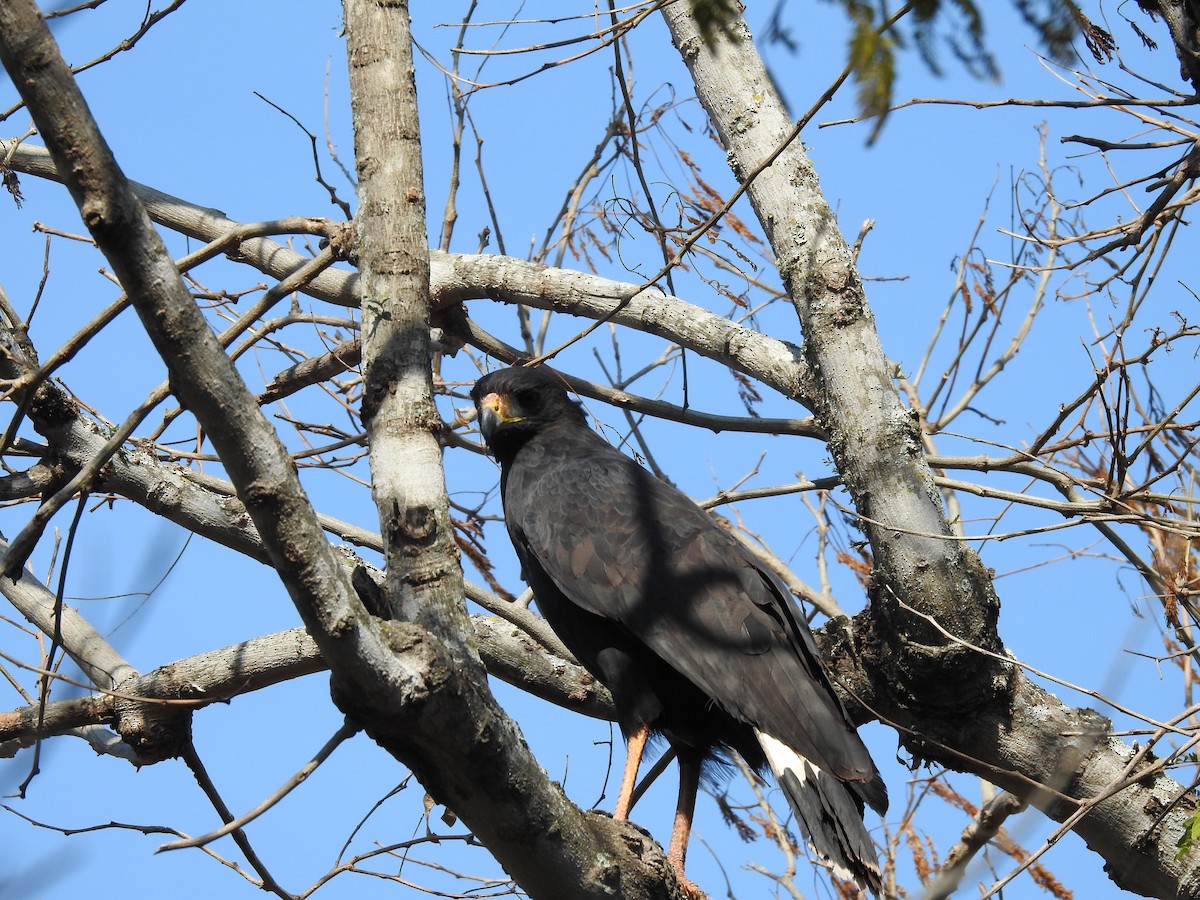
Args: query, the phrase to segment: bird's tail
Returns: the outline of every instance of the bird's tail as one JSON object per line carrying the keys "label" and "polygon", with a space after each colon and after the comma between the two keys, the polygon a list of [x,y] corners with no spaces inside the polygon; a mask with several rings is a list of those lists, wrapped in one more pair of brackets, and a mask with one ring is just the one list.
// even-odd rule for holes
{"label": "bird's tail", "polygon": [[874,844],[863,823],[863,803],[853,791],[853,787],[813,765],[810,761],[768,734],[756,730],[757,737],[772,771],[785,793],[801,827],[813,848],[830,863],[835,874],[844,880],[853,880],[878,896],[881,889],[881,877]]}

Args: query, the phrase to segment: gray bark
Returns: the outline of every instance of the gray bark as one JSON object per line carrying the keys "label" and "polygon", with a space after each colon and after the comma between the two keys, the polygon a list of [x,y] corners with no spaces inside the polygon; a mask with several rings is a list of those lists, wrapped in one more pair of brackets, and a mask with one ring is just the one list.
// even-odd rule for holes
{"label": "gray bark", "polygon": [[[955,769],[981,774],[1061,821],[1086,803],[1091,809],[1073,828],[1107,861],[1109,874],[1122,888],[1157,897],[1195,896],[1194,874],[1200,851],[1176,859],[1176,841],[1195,805],[1190,793],[1144,759],[1133,764],[1141,778],[1129,778],[1134,751],[1112,735],[1111,723],[1089,710],[1070,709],[1005,663],[997,627],[999,602],[979,558],[953,539],[918,438],[916,416],[900,402],[851,253],[800,142],[794,139],[749,186],[748,195],[774,251],[801,324],[817,419],[830,435],[831,452],[869,538],[874,558],[870,609],[858,617],[851,632],[835,621],[828,628],[840,678],[869,712],[894,725],[918,758],[934,758]],[[788,140],[793,128],[741,17],[706,43],[685,4],[676,2],[662,9],[673,38],[694,79],[698,95],[726,146],[733,173],[741,180]]]}
{"label": "gray bark", "polygon": [[[876,561],[870,611],[824,629],[825,646],[858,713],[892,722],[915,754],[983,775],[1062,821],[1086,809],[1074,828],[1106,861],[1118,885],[1150,896],[1196,896],[1196,853],[1176,861],[1174,844],[1195,800],[1148,759],[1114,737],[1107,719],[1060,703],[1005,662],[997,628],[998,602],[979,560],[951,539],[911,414],[898,400],[853,260],[798,141],[752,184],[749,195],[778,258],[805,336],[804,350],[730,323],[659,291],[497,257],[424,254],[417,217],[390,233],[385,205],[407,184],[406,204],[422,203],[415,130],[406,137],[379,121],[379,143],[362,145],[364,276],[328,270],[303,289],[311,295],[352,307],[365,290],[372,449],[381,514],[389,539],[391,613],[403,621],[382,623],[366,613],[293,474],[291,462],[187,295],[135,196],[143,198],[155,220],[208,241],[236,225],[215,211],[200,209],[125,181],[105,147],[30,2],[0,6],[0,55],[24,95],[55,160],[20,147],[13,168],[52,177],[59,170],[169,367],[173,384],[226,460],[241,501],[205,489],[120,453],[104,476],[152,510],[275,565],[315,639],[302,655],[269,663],[253,684],[314,665],[317,645],[334,669],[339,696],[384,746],[409,763],[435,794],[464,817],[534,896],[668,896],[674,881],[642,836],[575,809],[545,777],[487,691],[473,653],[487,647],[486,627],[471,631],[460,605],[439,475],[416,484],[400,477],[415,460],[437,466],[427,364],[430,312],[464,300],[488,297],[614,321],[654,333],[731,365],[811,407],[831,437],[831,449],[869,534]],[[781,145],[791,126],[740,21],[706,45],[691,24],[685,3],[674,3],[663,12],[740,178]],[[363,78],[354,98],[374,115],[401,95],[372,99],[369,92],[401,82],[411,64],[390,56],[408,38],[383,40],[365,16],[407,16],[392,4],[347,3],[358,60],[402,71]],[[110,719],[109,698],[96,697],[0,717],[0,738],[33,734],[53,720],[65,728]],[[277,278],[307,261],[272,240],[257,238],[239,243],[233,254]],[[41,416],[55,449],[79,466],[92,446],[67,409],[61,421]],[[175,690],[167,673],[129,673],[121,681],[146,698]],[[109,678],[104,657],[71,629],[63,644]],[[522,648],[507,643],[495,666],[515,672]],[[214,697],[229,673],[214,658]],[[57,628],[41,595],[39,627]],[[391,155],[407,139],[414,152]]]}
{"label": "gray bark", "polygon": [[[113,726],[131,752],[125,756],[136,765],[143,765],[174,756],[190,738],[190,709],[143,702],[128,698],[128,686],[138,678],[138,672],[74,609],[62,603],[28,572],[22,572],[18,579],[0,578],[0,592],[28,621],[60,645],[88,678],[102,690],[114,692],[104,722]],[[46,703],[40,703],[10,715],[19,729],[13,736],[26,739],[45,729],[47,720]],[[99,723],[100,717],[72,723],[69,727]],[[0,563],[5,560],[8,545],[0,540]],[[0,743],[6,739],[0,724]],[[78,701],[69,701],[75,707],[83,705]]]}
{"label": "gray bark", "polygon": [[[174,694],[171,680],[138,675],[77,611],[65,607],[58,627],[65,649],[98,688],[149,699],[184,698],[214,702],[231,697],[229,679],[239,694],[326,667],[311,639],[301,643],[294,658],[273,653],[274,641],[260,646],[257,639],[163,667],[188,688]],[[185,529],[260,562],[269,563],[266,550],[232,483],[184,467],[163,463],[144,447],[128,446],[115,453],[102,471],[96,488],[125,497]],[[483,616],[472,616],[475,643],[490,674],[557,705],[599,718],[611,718],[611,703],[606,690],[573,660],[541,619],[529,611],[466,582],[464,594],[508,622],[507,626]],[[109,724],[143,751],[130,759],[140,765],[169,756],[178,745],[177,738],[155,752],[140,735],[147,733],[144,717],[167,714],[161,707],[119,703],[116,697],[103,695],[81,701],[15,711],[0,727],[0,742],[62,733],[66,730],[88,724]],[[45,381],[35,390],[19,389],[12,399],[27,407],[33,426],[47,440],[56,480],[63,481],[101,452],[107,436],[83,414],[68,394],[53,381]],[[16,583],[0,582],[0,591],[48,637],[56,633],[52,596],[27,574]],[[8,330],[0,327],[0,378],[15,382],[33,370],[25,350]],[[384,545],[379,535],[322,515],[319,520],[326,531],[380,553]],[[336,551],[349,569],[370,568],[346,547]],[[265,653],[264,660],[247,661],[245,653]],[[228,657],[239,662],[231,672],[224,663]]]}
{"label": "gray bark", "polygon": [[[169,369],[173,390],[198,420],[221,457],[285,587],[333,671],[339,696],[353,699],[377,740],[393,753],[410,758],[414,771],[436,795],[449,802],[535,897],[590,896],[668,897],[678,895],[663,856],[637,829],[578,811],[537,765],[510,720],[489,701],[486,686],[458,671],[454,656],[434,635],[411,623],[383,622],[369,615],[352,588],[345,568],[325,541],[319,520],[303,493],[290,458],[188,294],[166,250],[100,134],[67,67],[32,1],[18,0],[0,6],[0,59],[12,76],[92,234],[132,302],[150,338]],[[414,747],[415,725],[426,727],[426,742]]]}
{"label": "gray bark", "polygon": [[[547,267],[504,256],[430,252],[430,293],[436,310],[469,300],[497,300],[597,319],[609,317],[619,325],[646,330],[707,357],[728,365],[805,404],[806,369],[799,347],[717,316],[700,306],[651,288],[565,269]],[[216,210],[173,197],[151,187],[130,182],[153,221],[205,243],[215,241],[242,225]],[[289,276],[310,259],[269,238],[256,237],[241,241],[227,253],[277,280]],[[315,299],[346,307],[359,306],[360,274],[331,269],[322,272],[299,290]],[[62,181],[48,153],[42,148],[23,144],[13,150],[10,165],[15,172]],[[0,139],[0,154],[9,154],[12,143]]]}
{"label": "gray bark", "polygon": [[[124,739],[130,748],[144,743],[133,736],[146,731],[143,709],[162,710],[161,704],[138,701],[178,701],[186,712],[328,669],[315,642],[303,627],[258,637],[176,661],[141,675],[131,667],[103,693],[25,707],[0,714],[0,758],[11,756],[17,747],[29,746],[35,739],[70,733],[88,726],[110,726]],[[475,643],[489,673],[561,707],[596,718],[614,720],[615,716],[607,691],[578,664],[554,657],[517,627],[493,616],[471,615]],[[54,602],[42,586],[21,580],[19,590],[32,598],[33,605],[44,610]],[[26,601],[14,595],[6,579],[0,583],[6,597],[24,613],[30,606]],[[158,761],[135,752],[124,756],[136,765],[144,765]],[[29,616],[41,629],[46,620],[45,615],[35,611]],[[87,646],[71,654],[85,660],[92,659]]]}
{"label": "gray bark", "polygon": [[387,568],[383,605],[404,626],[391,632],[395,651],[426,661],[429,682],[426,695],[396,714],[334,677],[334,699],[386,748],[413,770],[432,796],[455,811],[530,897],[668,897],[676,889],[659,856],[645,863],[622,842],[632,829],[578,810],[544,773],[513,723],[492,697],[470,635],[437,435],[442,424],[433,403],[429,335],[431,313],[419,131],[407,4],[344,0],[359,191],[358,227],[363,321],[364,421],[368,429],[373,488],[386,546]]}

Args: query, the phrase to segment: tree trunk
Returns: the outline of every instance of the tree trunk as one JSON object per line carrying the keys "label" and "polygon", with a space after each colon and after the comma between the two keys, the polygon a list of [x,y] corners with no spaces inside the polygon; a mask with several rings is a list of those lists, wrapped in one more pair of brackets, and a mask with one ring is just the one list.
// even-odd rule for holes
{"label": "tree trunk", "polygon": [[726,147],[734,175],[743,181],[777,150],[775,162],[756,175],[746,191],[770,242],[802,327],[812,409],[830,437],[830,450],[868,536],[874,557],[869,611],[859,616],[851,632],[835,621],[825,631],[839,677],[865,709],[893,725],[918,759],[934,758],[955,769],[981,774],[1061,821],[1085,804],[1091,808],[1073,827],[1108,863],[1109,875],[1125,889],[1157,897],[1196,896],[1191,876],[1200,852],[1176,860],[1176,842],[1196,804],[1190,793],[1112,735],[1111,723],[1091,711],[1071,709],[1027,680],[1005,657],[997,629],[999,602],[979,557],[952,536],[920,444],[915,413],[900,402],[850,250],[823,195],[815,172],[740,16],[705,41],[684,2],[662,8],[674,42],[692,74],[698,95]]}
{"label": "tree trunk", "polygon": [[[460,669],[464,630],[448,645],[416,623],[383,621],[368,614],[351,585],[349,573],[325,539],[320,522],[301,488],[294,464],[190,296],[132,187],[114,160],[36,6],[28,0],[0,3],[0,59],[14,80],[86,224],[116,274],[168,369],[172,390],[196,418],[220,456],[277,572],[332,670],[336,693],[384,747],[405,761],[435,796],[453,807],[533,898],[581,897],[676,898],[679,890],[660,849],[636,828],[578,810],[536,763],[516,728],[490,696],[480,667]],[[407,8],[387,3],[370,11],[395,18],[407,45]],[[348,26],[361,10],[347,3]]]}

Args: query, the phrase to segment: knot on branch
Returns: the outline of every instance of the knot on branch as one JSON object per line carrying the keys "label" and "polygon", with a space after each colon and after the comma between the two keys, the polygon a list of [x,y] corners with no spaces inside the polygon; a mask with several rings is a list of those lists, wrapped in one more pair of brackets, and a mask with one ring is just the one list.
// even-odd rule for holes
{"label": "knot on branch", "polygon": [[807,287],[813,301],[814,327],[842,328],[857,323],[865,316],[865,299],[860,282],[850,262],[837,257],[821,263],[811,274]]}
{"label": "knot on branch", "polygon": [[94,199],[88,199],[80,207],[81,218],[90,231],[94,231],[99,228],[103,228],[105,224],[110,218],[106,211],[107,204],[100,200]]}
{"label": "knot on branch", "polygon": [[[951,720],[979,711],[1010,694],[1015,668],[1006,655],[995,628],[999,604],[987,578],[961,578],[941,597],[922,596],[920,610],[902,599],[897,588],[882,579],[871,586],[872,604],[859,626],[858,638],[863,647],[863,665],[885,704],[916,718]],[[976,567],[983,576],[982,566],[967,564],[968,571]]]}
{"label": "knot on branch", "polygon": [[36,389],[30,404],[30,417],[37,432],[47,437],[55,430],[69,424],[79,417],[79,407],[75,400],[64,391],[49,383],[43,383]]}
{"label": "knot on branch", "polygon": [[192,707],[184,704],[171,704],[137,700],[122,696],[114,697],[113,710],[115,719],[113,726],[124,742],[135,751],[146,765],[181,756],[191,741]]}
{"label": "knot on branch", "polygon": [[401,545],[409,552],[416,552],[416,548],[410,545],[421,545],[430,543],[437,533],[437,516],[435,510],[425,504],[409,505],[401,510],[397,510],[394,520],[394,531]]}
{"label": "knot on branch", "polygon": [[978,712],[1009,692],[1015,668],[1014,664],[952,643],[931,646],[907,642],[899,652],[892,655],[885,685],[892,702],[925,718],[952,719]]}
{"label": "knot on branch", "polygon": [[386,356],[376,356],[366,370],[360,407],[360,415],[364,425],[370,428],[383,403],[394,393],[398,375],[398,368],[394,360]]}
{"label": "knot on branch", "polygon": [[823,662],[830,675],[834,688],[855,725],[859,726],[878,717],[877,689],[875,680],[864,666],[866,659],[861,643],[862,637],[870,632],[870,610],[864,610],[853,617],[839,616],[829,620],[813,632]]}
{"label": "knot on branch", "polygon": [[326,240],[328,246],[335,259],[351,262],[357,266],[358,244],[358,234],[353,222],[331,224]]}
{"label": "knot on branch", "polygon": [[[635,886],[637,896],[653,897],[657,900],[683,900],[686,896],[678,884],[675,873],[662,848],[645,829],[630,820],[616,821],[606,813],[588,811],[583,814],[594,831],[613,847],[614,853],[599,855],[587,879],[588,883],[609,885],[616,894]],[[637,864],[621,858],[626,854],[632,855]]]}
{"label": "knot on branch", "polygon": [[446,649],[417,624],[395,620],[376,622],[383,641],[395,659],[385,674],[387,679],[368,684],[354,680],[352,675],[340,675],[335,667],[330,687],[332,698],[337,707],[389,751],[421,731],[413,724],[421,718],[428,702],[452,677],[453,669]]}

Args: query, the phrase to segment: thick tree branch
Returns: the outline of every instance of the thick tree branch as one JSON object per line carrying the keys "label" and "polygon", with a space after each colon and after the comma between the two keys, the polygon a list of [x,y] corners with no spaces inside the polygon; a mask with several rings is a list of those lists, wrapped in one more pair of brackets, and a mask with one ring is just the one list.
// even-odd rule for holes
{"label": "thick tree branch", "polygon": [[324,538],[320,523],[303,493],[292,462],[194,303],[139,201],[112,156],[35,5],[27,0],[0,5],[0,57],[27,105],[86,224],[132,302],[150,338],[169,369],[174,391],[195,415],[219,453],[283,583],[328,660],[345,681],[372,695],[389,698],[400,709],[427,690],[427,665],[395,651],[354,593],[346,571]]}
{"label": "thick tree branch", "polygon": [[[558,310],[595,319],[610,317],[615,323],[648,330],[688,349],[731,366],[807,406],[806,369],[799,347],[731,322],[687,301],[636,285],[568,270],[546,267],[503,256],[455,254],[430,251],[430,288],[433,304],[439,308],[467,300],[491,298],[541,309]],[[130,181],[153,221],[207,243],[218,239],[240,225],[218,211],[200,206]],[[269,238],[255,238],[239,243],[228,255],[276,278],[284,278],[309,259]],[[359,274],[329,268],[300,289],[303,293],[327,302],[349,307],[359,305]],[[0,140],[0,156],[11,154],[10,168],[21,173],[62,181],[44,148]]]}
{"label": "thick tree branch", "polygon": [[[882,349],[852,254],[819,187],[817,177],[761,59],[740,16],[725,32],[706,43],[684,3],[662,9],[672,36],[696,82],[698,95],[729,151],[730,164],[739,180],[786,142],[773,164],[751,181],[747,193],[775,253],[805,336],[804,351],[812,374],[817,421],[831,434],[830,448],[844,482],[865,522],[876,564],[877,600],[883,614],[896,609],[892,596],[921,611],[936,611],[951,631],[977,643],[995,643],[996,602],[984,570],[968,549],[938,536],[950,534],[932,476],[921,452],[916,418],[902,403],[892,379],[893,369]],[[963,671],[941,698],[930,693],[911,645],[907,669],[894,673],[895,688],[903,692],[914,674],[923,688],[922,702],[932,706],[940,702],[968,708],[991,689],[989,676],[982,671],[972,684]],[[922,623],[909,619],[892,623],[895,632],[930,648],[929,672],[973,660]],[[903,526],[903,533],[887,529],[888,522]]]}
{"label": "thick tree branch", "polygon": [[455,811],[531,898],[668,897],[678,889],[657,858],[645,863],[623,841],[625,826],[580,812],[543,773],[518,731],[491,694],[468,633],[438,439],[441,423],[432,399],[429,281],[420,144],[407,3],[344,0],[359,192],[358,227],[362,301],[363,419],[368,431],[374,496],[379,510],[388,566],[383,606],[405,625],[392,633],[396,650],[429,666],[427,695],[397,715],[371,695],[356,692],[335,673],[334,697],[383,746],[410,767],[432,795]]}
{"label": "thick tree branch", "polygon": [[[42,133],[97,245],[105,254],[169,370],[174,391],[199,421],[226,467],[282,581],[334,672],[338,692],[372,713],[366,724],[387,748],[413,759],[413,768],[429,788],[449,801],[535,897],[669,897],[678,893],[661,852],[634,828],[578,811],[539,768],[511,722],[490,700],[486,687],[463,678],[449,649],[417,625],[377,620],[365,611],[305,496],[289,456],[190,297],[162,243],[110,153],[35,6],[26,0],[0,5],[0,55]],[[413,725],[428,727],[422,744]]]}
{"label": "thick tree branch", "polygon": [[[1186,881],[1199,853],[1177,861],[1174,843],[1190,810],[1183,788],[1160,773],[1141,782],[1126,777],[1133,751],[1111,735],[1111,725],[1092,712],[1068,708],[1004,664],[997,628],[998,602],[984,566],[952,536],[918,438],[916,417],[901,404],[850,250],[819,187],[816,174],[799,141],[794,141],[756,178],[747,192],[775,253],[803,330],[817,419],[831,435],[830,448],[870,539],[874,558],[871,607],[855,633],[841,635],[834,647],[846,667],[861,668],[859,679],[841,672],[866,706],[900,728],[903,739],[922,756],[933,756],[957,769],[977,771],[1060,820],[1083,801],[1095,805],[1074,827],[1107,860],[1123,887],[1156,896],[1194,895]],[[692,73],[700,99],[725,144],[735,175],[742,178],[791,136],[792,124],[739,14],[726,30],[704,40],[685,3],[662,7],[672,37]],[[1115,797],[1106,794],[1115,783],[1123,788]]]}
{"label": "thick tree branch", "polygon": [[[478,297],[613,320],[722,360],[810,406],[832,437],[833,454],[869,533],[876,563],[871,609],[854,623],[832,623],[828,647],[859,714],[891,721],[914,752],[988,777],[1074,827],[1107,860],[1121,886],[1158,896],[1198,896],[1194,856],[1175,861],[1174,841],[1195,800],[1143,753],[1117,740],[1108,721],[1088,710],[1070,708],[1036,686],[1005,658],[996,630],[997,602],[978,559],[950,537],[909,413],[893,394],[893,375],[879,347],[861,281],[801,147],[782,143],[791,128],[739,21],[705,43],[690,26],[687,3],[666,4],[665,14],[740,177],[779,150],[778,162],[755,179],[748,194],[765,225],[807,339],[802,351],[650,289],[498,257],[425,254],[412,221],[404,241],[385,236],[368,271],[398,262],[414,282],[432,280],[432,303],[398,280],[366,288],[373,325],[366,363],[374,389],[366,415],[381,431],[371,443],[381,467],[377,494],[389,537],[422,531],[408,515],[413,507],[441,514],[441,496],[409,494],[405,475],[436,458],[425,438],[436,427],[426,386],[427,313]],[[487,622],[464,623],[457,588],[427,601],[425,572],[442,584],[457,577],[444,542],[427,570],[392,554],[392,612],[404,621],[381,623],[369,617],[348,585],[346,559],[329,552],[321,529],[350,535],[350,527],[312,515],[272,430],[257,419],[245,391],[185,296],[85,112],[25,1],[0,8],[0,51],[37,118],[84,214],[172,369],[172,383],[214,440],[246,504],[135,448],[117,455],[102,474],[105,485],[195,530],[277,566],[299,608],[338,669],[339,696],[367,719],[382,744],[417,767],[433,790],[480,821],[514,815],[511,795],[480,799],[464,774],[508,792],[508,779],[531,777],[537,806],[516,821],[532,849],[513,843],[497,850],[504,861],[546,853],[544,834],[560,820],[580,826],[581,845],[550,853],[558,870],[530,873],[542,895],[562,883],[598,885],[607,873],[583,864],[611,832],[557,799],[539,772],[526,768],[518,734],[502,716],[495,718],[472,655],[477,648],[490,668],[521,678],[524,635],[513,631],[500,659],[489,659]],[[95,455],[90,426],[65,396],[42,390],[31,415],[53,450],[38,473],[43,491]],[[112,694],[0,714],[0,732],[25,738],[110,718]],[[133,185],[158,219],[207,241],[228,233],[236,222]],[[242,240],[232,255],[281,278],[307,260],[272,241]],[[351,307],[367,280],[345,271],[324,273],[306,292]],[[360,161],[421,192],[414,162],[387,156],[396,141],[386,137],[379,152],[360,154]],[[369,116],[406,103],[388,76],[354,92]],[[393,34],[372,61],[402,68],[407,38]],[[14,170],[53,172],[47,154],[21,170],[36,148],[16,150]],[[396,4],[363,4],[361,16],[396,17]],[[1067,515],[1087,505],[1071,493],[1066,503],[1039,501]],[[387,449],[413,437],[424,443],[421,457]],[[104,647],[81,661],[107,679]],[[264,684],[296,663],[291,660],[243,683]],[[127,685],[166,691],[147,680],[129,669]],[[535,658],[554,677],[553,659],[533,647]],[[16,478],[8,489],[29,492],[33,479]],[[45,618],[47,596],[41,596],[41,628],[63,626]],[[79,634],[64,632],[64,645],[80,647]],[[1015,463],[1043,473],[1037,461]],[[233,672],[215,676],[226,688]]]}
{"label": "thick tree branch", "polygon": [[[260,562],[269,563],[266,549],[231,482],[184,467],[163,462],[142,446],[128,446],[115,453],[103,469],[97,488],[125,497],[185,529]],[[472,616],[479,651],[490,673],[547,701],[597,717],[609,718],[610,704],[606,690],[573,660],[545,623],[528,608],[500,599],[477,585],[464,582],[465,596],[509,623],[508,628],[483,616]],[[13,398],[20,402],[30,399],[29,416],[36,429],[46,438],[62,479],[94,457],[105,444],[106,435],[78,409],[67,393],[54,382],[45,382],[33,392],[21,391]],[[318,516],[323,529],[366,549],[383,552],[381,536],[327,516]],[[6,329],[0,328],[0,378],[19,379],[24,352]],[[130,683],[120,689],[135,696],[166,697],[171,695]],[[336,551],[350,570],[367,565],[346,547]],[[70,726],[102,721],[93,710]],[[219,682],[196,696],[222,697]],[[115,690],[123,678],[107,683],[92,676],[98,687]],[[53,633],[51,620],[35,622],[47,634]],[[204,685],[209,679],[194,673],[195,684]],[[94,658],[93,666],[105,667],[104,657]],[[44,733],[58,733],[63,729],[46,726]],[[71,641],[65,647],[71,654],[78,643]],[[135,675],[131,667],[124,677]]]}
{"label": "thick tree branch", "polygon": [[431,257],[433,295],[437,305],[484,298],[614,322],[661,337],[735,368],[806,406],[811,405],[805,364],[798,347],[738,324],[652,287],[619,282],[578,271],[545,267],[504,256],[433,253]]}
{"label": "thick tree branch", "polygon": [[[135,705],[162,708],[154,701],[173,701],[193,710],[327,669],[316,643],[303,627],[263,636],[173,662],[141,675],[133,672],[104,693],[20,708],[0,715],[0,757],[4,757],[3,745],[11,740],[25,745],[36,739],[63,734],[85,726],[106,725],[121,729],[121,716]],[[596,718],[612,721],[614,715],[608,692],[578,664],[553,657],[517,627],[492,616],[470,616],[479,653],[491,674],[561,707]],[[141,766],[153,760],[138,756],[132,760]]]}

